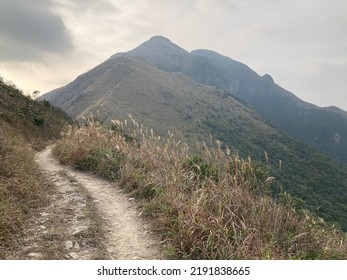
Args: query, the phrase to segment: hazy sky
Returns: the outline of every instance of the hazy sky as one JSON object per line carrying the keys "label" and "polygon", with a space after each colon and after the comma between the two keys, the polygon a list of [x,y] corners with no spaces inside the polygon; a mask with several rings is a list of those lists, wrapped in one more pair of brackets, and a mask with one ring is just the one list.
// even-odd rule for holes
{"label": "hazy sky", "polygon": [[335,105],[347,111],[347,0],[168,0],[0,0],[0,75],[6,79],[11,80],[24,90],[39,90],[43,93],[66,84],[81,74],[99,64],[116,52],[131,50],[154,35],[162,35],[189,51],[201,48],[213,50],[246,64],[261,75],[269,73],[278,84],[306,101],[322,106]]}

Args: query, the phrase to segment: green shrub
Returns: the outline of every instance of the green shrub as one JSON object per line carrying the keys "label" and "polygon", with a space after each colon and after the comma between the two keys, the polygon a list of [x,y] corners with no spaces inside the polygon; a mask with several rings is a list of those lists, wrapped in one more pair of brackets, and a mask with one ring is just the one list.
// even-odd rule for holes
{"label": "green shrub", "polygon": [[214,180],[218,181],[219,174],[219,170],[215,168],[209,163],[206,161],[200,156],[194,156],[184,161],[183,166],[186,170],[192,172],[197,179],[202,180],[206,178],[210,178]]}
{"label": "green shrub", "polygon": [[76,164],[78,168],[85,170],[93,171],[103,177],[109,179],[114,180],[119,178],[122,161],[122,157],[120,153],[116,151],[111,148],[99,146],[96,146],[87,153],[84,158],[83,158],[78,162]]}

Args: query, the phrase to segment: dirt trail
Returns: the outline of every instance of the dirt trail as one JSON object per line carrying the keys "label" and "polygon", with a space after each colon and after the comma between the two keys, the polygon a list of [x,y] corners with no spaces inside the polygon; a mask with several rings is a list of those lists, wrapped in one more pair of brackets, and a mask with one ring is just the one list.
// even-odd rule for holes
{"label": "dirt trail", "polygon": [[[155,237],[150,231],[149,225],[141,218],[135,201],[123,194],[120,188],[116,185],[97,178],[92,175],[82,172],[80,172],[68,167],[60,165],[57,160],[53,157],[51,147],[48,147],[37,155],[37,161],[48,177],[54,177],[56,182],[61,182],[56,186],[61,189],[66,187],[64,182],[72,180],[76,184],[83,187],[92,198],[99,215],[103,220],[102,224],[104,228],[104,246],[107,251],[107,259],[161,259],[162,255],[160,251],[160,240]],[[70,207],[74,212],[75,203],[71,203]],[[71,231],[78,232],[79,228],[69,229]],[[88,258],[88,254],[85,253],[83,258]]]}

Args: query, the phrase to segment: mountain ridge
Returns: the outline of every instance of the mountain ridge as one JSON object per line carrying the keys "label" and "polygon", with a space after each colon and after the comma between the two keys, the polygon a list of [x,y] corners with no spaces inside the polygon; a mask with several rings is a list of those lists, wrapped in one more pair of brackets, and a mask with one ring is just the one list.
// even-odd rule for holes
{"label": "mountain ridge", "polygon": [[[204,57],[193,57],[187,52],[174,48],[173,54],[173,61],[166,70],[146,61],[144,57],[129,55],[127,53],[115,55],[77,78],[71,83],[41,97],[66,110],[71,116],[80,118],[91,114],[102,122],[110,124],[112,119],[125,119],[130,114],[146,127],[153,128],[158,134],[165,136],[169,130],[184,141],[188,142],[194,147],[196,142],[206,141],[206,137],[210,134],[230,147],[232,153],[246,158],[250,155],[255,161],[263,161],[267,157],[272,176],[277,177],[277,184],[297,197],[313,212],[330,221],[336,221],[346,230],[347,208],[344,204],[347,192],[347,170],[326,157],[321,155],[309,147],[279,132],[262,117],[252,110],[250,105],[245,106],[240,98],[236,99],[231,95],[213,85],[203,85],[182,72],[166,71],[181,65],[187,71],[196,68],[201,69],[201,74],[205,74],[212,78],[219,70]],[[261,80],[260,86],[265,86],[273,80],[265,75]],[[175,49],[182,55],[179,61],[175,55]],[[171,44],[166,40],[163,44]],[[207,69],[200,68],[207,65]]]}
{"label": "mountain ridge", "polygon": [[[320,107],[302,100],[290,92],[277,85],[269,74],[261,76],[244,64],[213,51],[201,49],[195,50],[190,53],[179,48],[169,40],[165,40],[165,48],[157,49],[158,44],[164,38],[155,36],[133,50],[123,54],[125,56],[135,55],[140,56],[160,69],[170,72],[180,71],[199,83],[215,87],[234,97],[240,98],[246,104],[278,129],[291,136],[311,146],[320,152],[343,164],[347,164],[347,113],[340,108],[336,109],[329,107]],[[162,60],[164,50],[167,55]]]}

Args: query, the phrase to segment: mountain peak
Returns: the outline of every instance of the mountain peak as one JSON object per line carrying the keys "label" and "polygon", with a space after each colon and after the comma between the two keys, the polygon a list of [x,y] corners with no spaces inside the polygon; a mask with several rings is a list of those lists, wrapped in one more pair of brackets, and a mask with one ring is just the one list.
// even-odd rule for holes
{"label": "mountain peak", "polygon": [[162,43],[174,44],[169,40],[169,39],[161,35],[154,35],[156,36],[152,36],[147,42]]}
{"label": "mountain peak", "polygon": [[271,75],[267,74],[266,74],[261,77],[261,78],[268,83],[273,84],[274,82],[274,81]]}
{"label": "mountain peak", "polygon": [[180,53],[189,54],[187,51],[175,44],[167,38],[163,36],[159,35],[157,35],[150,38],[150,39],[131,51],[127,54],[135,55],[137,54],[141,56],[145,55],[150,55],[158,53],[161,53],[166,55],[173,52],[176,53]]}
{"label": "mountain peak", "polygon": [[138,56],[157,66],[159,69],[170,72],[175,72],[180,71],[181,66],[188,58],[189,60],[190,53],[177,45],[173,43],[166,37],[157,35],[152,37],[147,41],[142,44],[136,48],[125,54],[128,56]]}
{"label": "mountain peak", "polygon": [[169,39],[165,37],[160,35],[157,35],[152,37],[141,45],[138,47],[144,46],[148,46],[158,48],[166,48],[179,49],[183,50],[182,48],[175,44]]}

